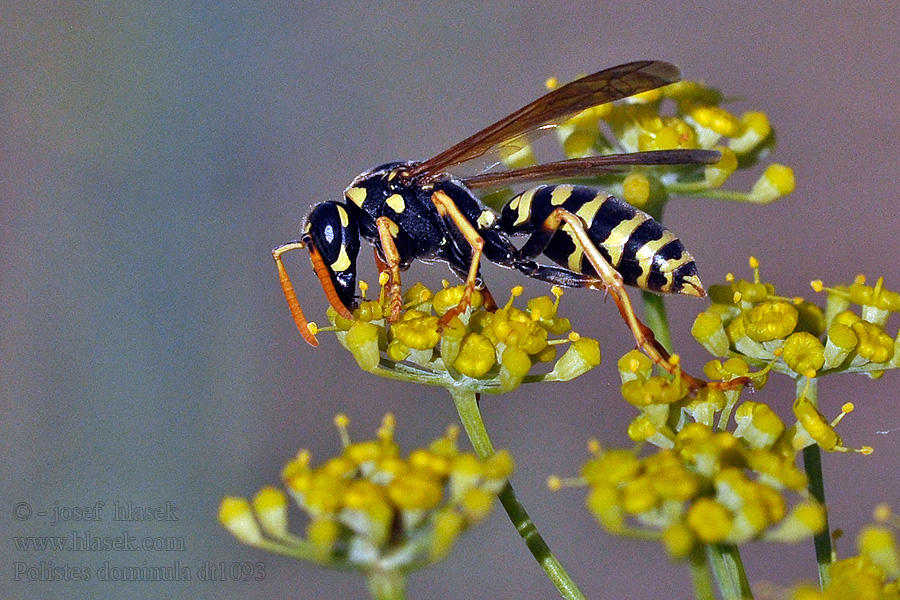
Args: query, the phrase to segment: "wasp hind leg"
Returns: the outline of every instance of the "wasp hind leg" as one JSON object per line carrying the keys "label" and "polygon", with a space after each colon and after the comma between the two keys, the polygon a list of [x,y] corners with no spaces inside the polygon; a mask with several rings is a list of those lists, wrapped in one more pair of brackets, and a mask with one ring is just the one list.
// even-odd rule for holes
{"label": "wasp hind leg", "polygon": [[[590,238],[584,223],[580,217],[562,208],[556,208],[526,242],[520,251],[520,262],[516,265],[518,270],[529,276],[562,286],[604,289],[612,296],[623,319],[633,334],[637,347],[662,368],[671,374],[682,377],[692,391],[707,386],[711,383],[684,373],[648,327],[639,319],[631,303],[622,277],[604,257]],[[598,275],[594,277],[555,267],[536,264],[531,259],[543,253],[553,236],[564,225],[568,225],[573,241],[580,247]]]}

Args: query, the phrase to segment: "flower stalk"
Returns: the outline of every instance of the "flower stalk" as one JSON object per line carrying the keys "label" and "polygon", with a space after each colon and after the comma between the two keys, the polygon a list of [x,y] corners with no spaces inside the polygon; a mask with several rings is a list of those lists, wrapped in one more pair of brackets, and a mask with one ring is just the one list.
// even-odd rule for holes
{"label": "flower stalk", "polygon": [[[585,597],[546,543],[529,515],[517,498],[511,484],[507,483],[498,497],[510,520],[532,554],[562,597],[568,600],[584,600]],[[478,395],[472,392],[451,389],[450,392],[465,430],[478,456],[484,460],[495,452],[488,434],[480,411]]]}

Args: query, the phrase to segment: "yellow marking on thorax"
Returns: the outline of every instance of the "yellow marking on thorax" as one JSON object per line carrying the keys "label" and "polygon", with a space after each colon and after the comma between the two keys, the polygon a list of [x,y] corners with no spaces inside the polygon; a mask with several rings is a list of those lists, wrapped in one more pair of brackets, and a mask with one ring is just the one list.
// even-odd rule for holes
{"label": "yellow marking on thorax", "polygon": [[607,238],[602,244],[607,250],[610,256],[610,263],[614,266],[618,266],[621,260],[621,256],[625,245],[635,230],[645,221],[650,217],[643,213],[638,213],[632,218],[621,222],[612,230]]}
{"label": "yellow marking on thorax", "polygon": [[345,246],[342,245],[338,257],[330,266],[333,271],[342,272],[346,270],[351,266],[351,262],[349,256],[347,255]]}
{"label": "yellow marking on thorax", "polygon": [[523,193],[518,196],[510,203],[510,207],[514,210],[516,210],[517,216],[514,226],[520,225],[528,221],[530,217],[531,205],[535,194],[538,188],[532,188]]}
{"label": "yellow marking on thorax", "polygon": [[342,227],[347,228],[349,223],[349,217],[347,213],[344,208],[337,204],[337,208]]}
{"label": "yellow marking on thorax", "polygon": [[387,198],[384,203],[393,210],[399,214],[403,212],[405,208],[405,201],[402,195],[395,193]]}
{"label": "yellow marking on thorax", "polygon": [[479,216],[476,223],[481,228],[489,228],[495,223],[496,219],[496,214],[489,210],[484,210]]}
{"label": "yellow marking on thorax", "polygon": [[367,195],[366,189],[361,187],[351,187],[345,192],[345,196],[349,199],[356,205],[362,207]]}
{"label": "yellow marking on thorax", "polygon": [[570,197],[574,186],[568,185],[558,185],[551,191],[550,204],[553,206],[560,206]]}

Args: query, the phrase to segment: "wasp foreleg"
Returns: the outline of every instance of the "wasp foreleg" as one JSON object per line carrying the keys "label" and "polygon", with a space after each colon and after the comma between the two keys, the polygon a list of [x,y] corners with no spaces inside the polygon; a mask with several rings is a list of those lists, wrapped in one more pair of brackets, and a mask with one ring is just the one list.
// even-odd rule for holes
{"label": "wasp foreleg", "polygon": [[398,321],[402,307],[402,299],[400,275],[400,255],[394,239],[398,229],[396,224],[389,218],[382,216],[376,220],[385,266],[389,276],[388,280],[385,286],[389,299],[388,321],[393,322]]}

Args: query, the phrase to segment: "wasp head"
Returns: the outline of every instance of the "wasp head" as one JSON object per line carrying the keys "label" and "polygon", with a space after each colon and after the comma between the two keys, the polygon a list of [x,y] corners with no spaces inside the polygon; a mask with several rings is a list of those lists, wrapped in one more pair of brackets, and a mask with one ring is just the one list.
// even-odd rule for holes
{"label": "wasp head", "polygon": [[318,204],[312,210],[307,219],[302,240],[307,246],[310,252],[313,265],[332,307],[343,316],[349,316],[349,312],[355,305],[356,277],[356,263],[360,245],[360,235],[356,220],[341,203],[331,201]]}

